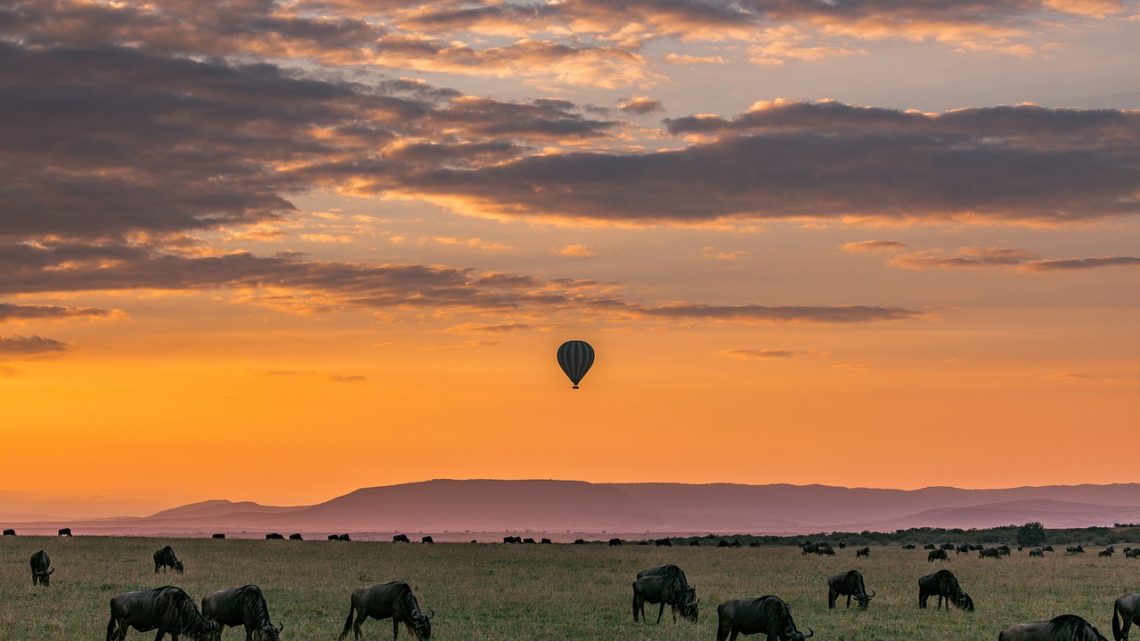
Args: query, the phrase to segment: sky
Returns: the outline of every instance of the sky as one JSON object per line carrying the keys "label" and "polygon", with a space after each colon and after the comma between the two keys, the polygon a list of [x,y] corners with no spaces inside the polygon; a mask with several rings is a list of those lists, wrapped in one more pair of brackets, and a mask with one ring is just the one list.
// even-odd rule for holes
{"label": "sky", "polygon": [[[291,505],[317,502],[362,487],[440,478],[556,478],[589,480],[824,484],[900,488],[950,485],[967,488],[1136,481],[1125,453],[1140,411],[1140,79],[1140,2],[1111,0],[440,0],[8,1],[0,3],[0,430],[0,516],[139,514],[208,497]],[[553,355],[568,338],[590,341],[598,357],[580,390],[572,391]]]}

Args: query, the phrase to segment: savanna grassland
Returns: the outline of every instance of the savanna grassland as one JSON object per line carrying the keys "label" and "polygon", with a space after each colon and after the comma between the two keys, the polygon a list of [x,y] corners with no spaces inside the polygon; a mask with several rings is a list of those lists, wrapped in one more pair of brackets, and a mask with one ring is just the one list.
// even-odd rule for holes
{"label": "savanna grassland", "polygon": [[[1086,617],[1109,638],[1112,601],[1121,593],[1140,589],[1140,559],[1098,558],[1094,552],[1068,557],[1061,553],[1034,560],[1021,551],[998,561],[951,553],[951,561],[928,563],[925,551],[874,546],[871,557],[856,560],[852,548],[837,550],[838,557],[803,556],[793,547],[734,548],[573,545],[417,544],[75,537],[66,539],[20,536],[0,539],[0,639],[50,641],[105,638],[109,598],[121,592],[170,584],[181,587],[197,600],[217,589],[255,583],[264,590],[274,622],[284,624],[283,640],[333,640],[342,631],[352,589],[400,578],[410,582],[423,608],[436,610],[432,638],[445,641],[714,640],[716,604],[727,599],[777,594],[789,603],[798,626],[815,628],[816,639],[854,641],[931,641],[992,640],[1008,624],[1072,613]],[[673,623],[667,610],[660,626],[632,623],[630,583],[639,569],[670,562],[682,565],[701,600],[700,623]],[[917,577],[942,567],[952,568],[977,605],[977,612],[917,610]],[[869,589],[879,593],[867,611],[826,608],[826,576],[853,568],[863,571]],[[49,588],[31,586],[28,558],[41,547],[49,553],[56,569]],[[185,575],[153,573],[152,552],[170,542],[186,565]],[[364,624],[364,639],[391,639],[391,622],[370,620]],[[232,641],[243,639],[243,632],[230,627],[222,638]],[[127,639],[153,638],[131,630]]]}

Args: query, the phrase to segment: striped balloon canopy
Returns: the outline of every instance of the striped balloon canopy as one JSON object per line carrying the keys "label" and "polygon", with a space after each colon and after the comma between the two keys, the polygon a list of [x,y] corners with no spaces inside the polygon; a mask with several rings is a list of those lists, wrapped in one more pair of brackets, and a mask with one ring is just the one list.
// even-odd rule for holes
{"label": "striped balloon canopy", "polygon": [[558,349],[557,356],[559,364],[564,372],[573,384],[573,389],[579,389],[579,383],[589,370],[594,362],[595,354],[591,344],[581,340],[572,340],[564,342]]}

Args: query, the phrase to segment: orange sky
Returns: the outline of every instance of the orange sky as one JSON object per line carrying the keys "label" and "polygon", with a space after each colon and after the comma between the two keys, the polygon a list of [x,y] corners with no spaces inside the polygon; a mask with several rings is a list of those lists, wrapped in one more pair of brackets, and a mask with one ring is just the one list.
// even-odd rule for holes
{"label": "orange sky", "polygon": [[[983,14],[938,2],[909,14],[872,1],[864,16],[819,10],[740,15],[723,2],[710,14],[679,12],[649,0],[623,13],[602,2],[565,3],[543,20],[504,17],[447,27],[426,18],[458,6],[447,0],[383,14],[349,1],[323,17],[280,2],[271,15],[356,25],[339,36],[274,33],[251,8],[195,14],[95,4],[114,28],[56,29],[83,3],[60,2],[50,20],[17,2],[19,19],[1,27],[0,67],[21,71],[0,86],[12,99],[0,108],[0,168],[12,181],[0,222],[0,465],[0,515],[143,513],[207,497],[303,505],[362,487],[442,477],[825,484],[909,488],[946,484],[968,488],[1135,481],[1120,450],[1140,417],[1140,257],[1140,86],[1128,61],[1140,54],[1136,3],[999,3]],[[591,341],[599,355],[581,390],[574,393],[553,359],[558,344],[573,337]],[[235,41],[220,24],[262,24]],[[430,46],[400,48],[396,36]]]}

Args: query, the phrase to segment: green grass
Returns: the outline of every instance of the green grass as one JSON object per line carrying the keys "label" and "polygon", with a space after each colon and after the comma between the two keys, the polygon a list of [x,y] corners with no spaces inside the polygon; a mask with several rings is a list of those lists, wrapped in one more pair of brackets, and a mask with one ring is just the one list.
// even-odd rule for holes
{"label": "green grass", "polygon": [[[0,539],[0,639],[48,641],[104,638],[109,598],[121,592],[170,584],[181,587],[197,600],[216,589],[256,583],[264,590],[274,622],[285,624],[285,640],[335,640],[344,622],[352,589],[399,578],[410,582],[423,607],[436,610],[433,639],[478,641],[709,640],[715,638],[715,607],[723,600],[777,594],[788,602],[799,626],[815,628],[817,639],[847,641],[995,640],[999,631],[1012,623],[1074,613],[1087,618],[1109,638],[1112,601],[1121,593],[1140,590],[1140,560],[1058,554],[1035,560],[1015,551],[1012,557],[996,561],[952,553],[950,563],[927,563],[924,550],[873,547],[870,559],[854,559],[854,549],[838,550],[838,557],[802,556],[797,548],[714,548],[574,545],[416,544],[114,538],[78,537],[71,539],[17,537]],[[669,562],[682,566],[701,597],[701,622],[673,624],[667,610],[661,626],[632,623],[630,585],[637,570]],[[917,609],[917,577],[942,567],[952,569],[978,606],[974,614]],[[826,609],[826,576],[853,568],[863,571],[868,589],[879,592],[868,611]],[[165,543],[171,543],[187,567],[185,575],[154,575],[151,554]],[[28,562],[32,552],[47,549],[56,568],[50,588],[32,587]],[[364,639],[390,639],[391,623],[368,620],[364,625]],[[228,629],[223,638],[234,641],[244,638],[238,629]],[[127,639],[152,639],[132,630]]]}

